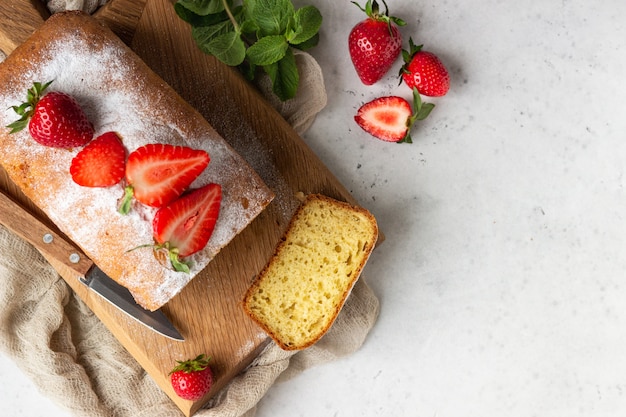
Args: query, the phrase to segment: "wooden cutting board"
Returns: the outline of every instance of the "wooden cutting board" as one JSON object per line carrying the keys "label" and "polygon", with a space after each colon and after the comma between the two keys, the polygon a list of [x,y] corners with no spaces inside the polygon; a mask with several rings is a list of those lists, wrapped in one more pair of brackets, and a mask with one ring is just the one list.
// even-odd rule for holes
{"label": "wooden cutting board", "polygon": [[[194,413],[252,361],[270,340],[242,311],[240,302],[247,287],[271,255],[298,203],[297,195],[316,192],[355,203],[347,191],[284,120],[238,73],[199,51],[191,37],[189,26],[175,15],[172,0],[111,0],[94,15],[110,27],[158,74],[205,117],[228,142],[246,158],[277,196],[268,208],[212,261],[210,265],[177,296],[162,309],[184,336],[185,342],[177,342],[163,337],[136,323],[87,290],[60,264],[50,261],[78,295],[86,303],[187,417]],[[0,49],[7,55],[26,39],[49,15],[38,0],[14,0],[0,2]],[[169,385],[168,373],[176,361],[197,356],[201,352],[211,356],[216,382],[211,392],[200,401],[193,402],[179,399]],[[50,221],[15,188],[4,172],[0,172],[0,186],[50,225]]]}

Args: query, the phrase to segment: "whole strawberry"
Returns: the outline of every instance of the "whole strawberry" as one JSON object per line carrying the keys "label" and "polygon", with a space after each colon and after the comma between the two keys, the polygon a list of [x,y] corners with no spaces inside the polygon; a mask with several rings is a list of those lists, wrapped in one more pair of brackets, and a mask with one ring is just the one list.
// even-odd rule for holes
{"label": "whole strawberry", "polygon": [[213,383],[213,374],[209,365],[209,359],[202,354],[194,359],[183,361],[177,361],[178,365],[171,370],[170,375],[170,380],[173,388],[177,395],[184,399],[194,401],[198,400],[204,396],[210,389]]}
{"label": "whole strawberry", "polygon": [[365,85],[372,85],[383,77],[389,70],[401,52],[402,44],[402,39],[397,26],[402,26],[406,23],[397,17],[389,16],[387,5],[383,0],[386,10],[384,14],[379,13],[379,4],[375,1],[367,0],[365,9],[355,2],[352,2],[366,13],[368,17],[354,26],[349,35],[348,42],[350,56],[358,76]]}
{"label": "whole strawberry", "polygon": [[7,126],[14,133],[22,130],[28,125],[29,131],[34,140],[43,145],[52,147],[69,148],[85,145],[93,138],[94,130],[93,126],[84,113],[77,101],[68,94],[61,92],[52,92],[44,93],[51,82],[44,84],[35,82],[32,88],[28,90],[26,102],[12,108],[21,118]]}
{"label": "whole strawberry", "polygon": [[427,96],[436,97],[443,96],[448,92],[450,85],[450,78],[447,70],[439,58],[433,53],[422,50],[422,45],[416,46],[410,38],[409,41],[410,50],[402,50],[403,58],[405,63],[401,69],[399,74],[401,78],[411,89],[416,88],[420,94]]}

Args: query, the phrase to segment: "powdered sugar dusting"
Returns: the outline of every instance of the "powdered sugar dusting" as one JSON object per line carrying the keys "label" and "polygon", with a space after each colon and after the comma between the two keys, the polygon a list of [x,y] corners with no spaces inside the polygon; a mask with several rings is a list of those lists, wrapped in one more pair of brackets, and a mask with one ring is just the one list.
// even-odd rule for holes
{"label": "powdered sugar dusting", "polygon": [[223,189],[223,201],[217,225],[209,243],[204,250],[191,257],[193,264],[191,274],[175,272],[164,267],[149,248],[126,251],[152,242],[152,217],[155,210],[136,204],[128,216],[117,214],[118,201],[124,196],[123,184],[105,188],[84,188],[73,183],[68,171],[72,159],[80,149],[69,150],[48,148],[33,142],[26,130],[12,135],[5,131],[0,132],[0,143],[3,148],[2,162],[10,176],[39,207],[110,276],[129,288],[140,304],[153,309],[165,303],[177,293],[240,231],[270,202],[272,193],[238,154],[204,122],[196,119],[199,115],[171,94],[168,86],[155,84],[155,78],[145,72],[147,68],[117,38],[107,39],[104,44],[95,43],[81,31],[68,32],[49,40],[45,48],[28,55],[30,63],[21,58],[19,49],[0,65],[19,67],[17,76],[12,68],[2,72],[0,99],[0,121],[4,127],[18,118],[10,107],[21,103],[32,83],[54,80],[48,89],[67,92],[76,99],[94,125],[97,135],[110,131],[118,132],[128,152],[149,143],[171,143],[207,150],[211,159],[209,166],[191,186],[195,187],[211,182],[220,183]]}

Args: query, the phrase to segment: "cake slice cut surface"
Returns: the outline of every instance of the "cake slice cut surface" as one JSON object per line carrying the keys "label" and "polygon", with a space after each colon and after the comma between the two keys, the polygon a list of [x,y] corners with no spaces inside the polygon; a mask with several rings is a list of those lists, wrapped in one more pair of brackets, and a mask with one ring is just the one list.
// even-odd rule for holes
{"label": "cake slice cut surface", "polygon": [[296,212],[274,254],[248,290],[243,301],[243,307],[247,314],[261,326],[282,349],[289,350],[305,349],[319,340],[329,329],[340,311],[371,253],[378,237],[378,229],[375,219],[367,210],[317,194],[308,196]]}

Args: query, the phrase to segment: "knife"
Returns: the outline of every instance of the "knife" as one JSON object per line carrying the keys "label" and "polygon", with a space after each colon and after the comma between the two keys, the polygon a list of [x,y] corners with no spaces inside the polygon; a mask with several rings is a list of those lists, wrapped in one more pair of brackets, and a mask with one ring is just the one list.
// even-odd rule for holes
{"label": "knife", "polygon": [[160,334],[169,338],[179,341],[184,341],[183,337],[170,322],[161,310],[151,311],[145,309],[138,305],[128,290],[109,277],[89,259],[86,255],[67,240],[55,232],[17,203],[7,196],[4,190],[0,190],[0,223],[16,234],[30,243],[43,253],[62,263],[73,271],[81,282],[116,307],[134,319]]}

